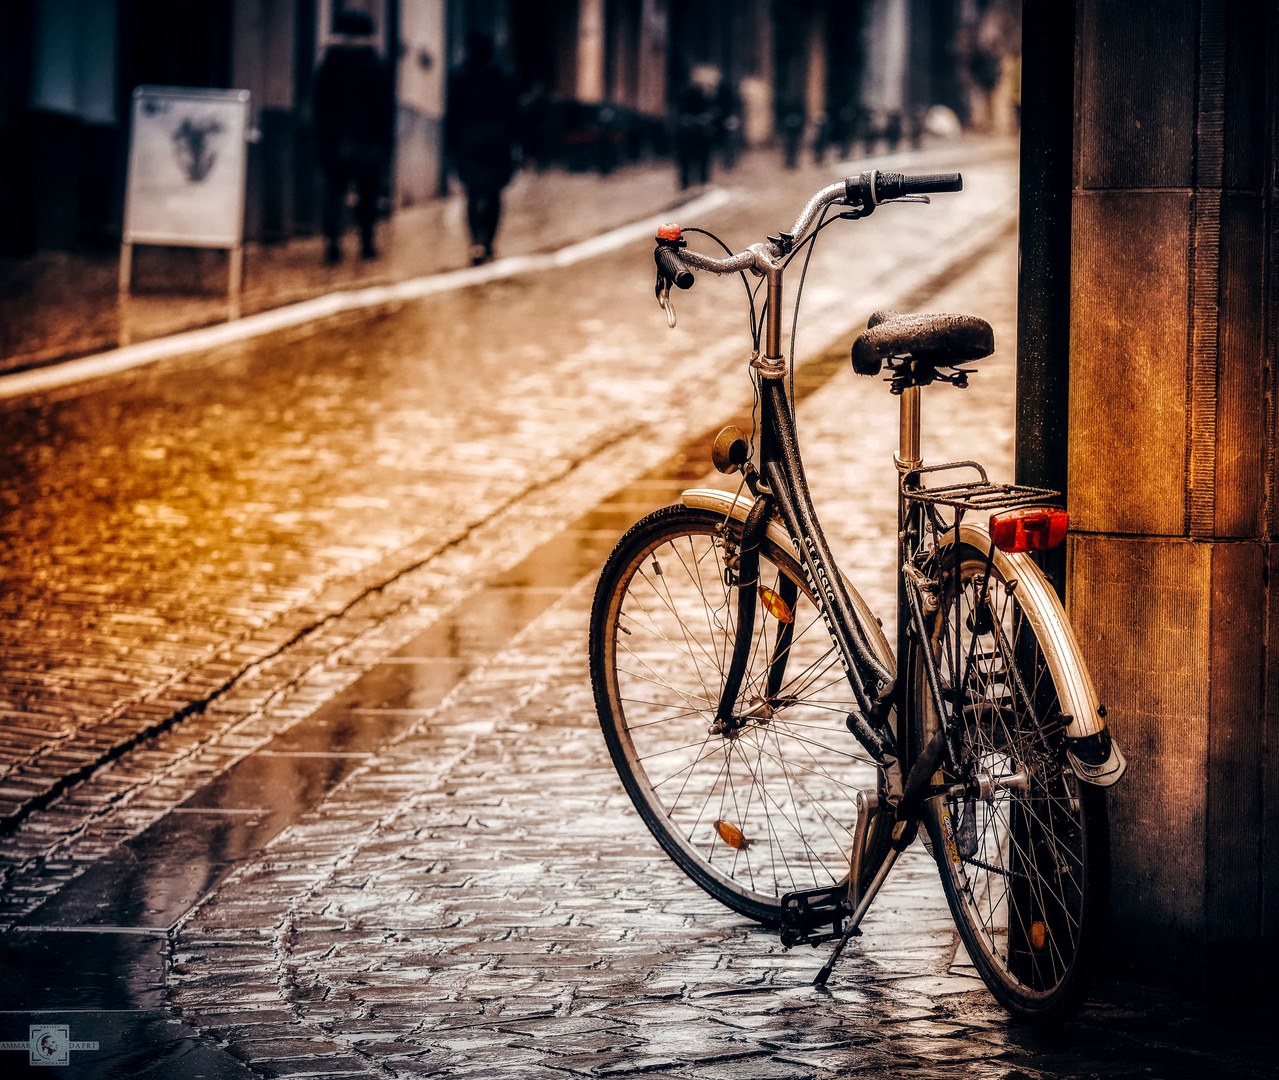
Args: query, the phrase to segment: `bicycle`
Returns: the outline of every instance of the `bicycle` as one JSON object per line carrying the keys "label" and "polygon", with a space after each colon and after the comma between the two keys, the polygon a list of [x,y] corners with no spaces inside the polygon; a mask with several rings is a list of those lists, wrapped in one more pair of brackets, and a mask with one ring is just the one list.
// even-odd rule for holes
{"label": "bicycle", "polygon": [[[741,476],[737,493],[697,488],[642,519],[623,536],[603,567],[592,606],[589,651],[594,696],[608,749],[629,796],[661,847],[696,884],[735,911],[780,930],[784,945],[837,943],[815,982],[824,983],[898,858],[922,829],[963,943],[988,989],[1012,1015],[1031,1022],[1059,1019],[1082,1000],[1104,938],[1109,842],[1102,789],[1120,780],[1126,766],[1056,594],[1032,556],[1063,541],[1069,521],[1053,490],[992,483],[976,461],[924,465],[919,452],[921,389],[936,382],[965,388],[974,362],[994,352],[990,325],[972,316],[874,314],[850,351],[857,374],[886,377],[900,401],[896,645],[891,647],[873,613],[836,565],[811,502],[798,446],[781,344],[783,271],[834,220],[863,218],[885,203],[928,202],[930,194],[963,190],[960,174],[908,176],[870,171],[824,188],[809,199],[792,228],[736,253],[706,231],[665,225],[656,237],[656,296],[674,327],[670,289],[691,287],[695,271],[741,275],[749,298],[757,432],[725,428],[711,453],[716,469]],[[729,254],[721,259],[687,249],[685,231],[710,236]],[[757,317],[754,298],[766,283],[765,301]],[[965,516],[990,512],[987,524]]]}

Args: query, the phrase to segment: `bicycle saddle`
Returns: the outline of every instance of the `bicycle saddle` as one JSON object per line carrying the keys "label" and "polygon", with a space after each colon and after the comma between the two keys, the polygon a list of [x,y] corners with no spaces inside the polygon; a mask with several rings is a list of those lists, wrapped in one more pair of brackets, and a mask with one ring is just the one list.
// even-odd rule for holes
{"label": "bicycle saddle", "polygon": [[990,355],[994,349],[993,330],[987,322],[974,316],[951,314],[901,314],[890,311],[876,311],[868,321],[868,328],[858,336],[852,347],[851,356],[853,368],[859,374],[872,376],[878,374],[885,358],[910,354],[914,359],[926,361],[930,367],[952,367],[961,363],[974,361]]}

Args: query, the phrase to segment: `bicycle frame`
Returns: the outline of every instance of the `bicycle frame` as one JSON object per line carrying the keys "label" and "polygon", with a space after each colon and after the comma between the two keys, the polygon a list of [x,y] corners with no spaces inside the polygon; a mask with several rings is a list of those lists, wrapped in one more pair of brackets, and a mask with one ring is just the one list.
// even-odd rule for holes
{"label": "bicycle frame", "polygon": [[[812,503],[784,387],[785,363],[780,351],[783,267],[777,265],[767,268],[767,316],[763,357],[756,363],[762,382],[757,499],[743,526],[738,586],[738,627],[728,673],[716,716],[719,725],[730,725],[750,646],[756,600],[755,581],[759,545],[774,504],[795,544],[861,714],[849,717],[849,728],[873,759],[890,773],[889,789],[900,795],[902,779],[898,748],[905,743],[905,689],[876,655],[854,613],[853,604],[834,559]],[[905,524],[909,512],[904,494],[899,494],[898,595],[898,659],[906,656],[910,624],[922,635],[923,618],[917,596],[912,599],[902,566],[906,557]],[[919,467],[919,387],[909,387],[902,395],[898,465],[904,472]],[[935,661],[923,650],[939,716],[944,714]],[[787,642],[783,637],[774,655],[770,687],[780,684]],[[898,731],[887,728],[888,713],[896,706]]]}
{"label": "bicycle frame", "polygon": [[[924,465],[920,451],[921,388],[939,382],[966,387],[970,370],[959,365],[990,355],[995,345],[990,325],[972,316],[875,314],[852,347],[852,369],[870,377],[886,369],[899,405],[895,648],[835,561],[809,492],[785,382],[789,366],[781,348],[785,265],[824,227],[825,208],[838,203],[843,218],[862,218],[882,202],[962,188],[958,174],[906,177],[871,172],[822,189],[808,201],[792,229],[738,252],[722,259],[687,250],[679,225],[663,225],[656,236],[656,294],[673,327],[670,288],[691,288],[694,268],[721,275],[749,271],[768,285],[761,327],[748,280],[758,388],[758,438],[753,448],[736,427],[720,432],[712,456],[720,472],[741,471],[751,496],[714,489],[686,490],[680,502],[699,513],[658,511],[624,538],[607,563],[592,610],[592,679],[609,750],[635,804],[668,854],[706,890],[737,911],[778,923],[784,946],[838,941],[815,983],[823,983],[902,852],[925,826],[959,930],[992,992],[1016,1015],[1042,1015],[1065,1008],[1087,941],[1075,931],[1097,919],[1087,882],[1104,871],[1104,807],[1075,785],[1110,786],[1125,769],[1059,599],[1028,552],[1064,535],[1063,513],[1045,505],[1057,492],[991,481],[975,461]],[[806,702],[803,679],[819,665],[823,690],[839,686],[836,713],[878,770],[876,789],[857,791],[857,816],[844,874],[813,854],[797,823],[799,867],[819,861],[823,879],[760,899],[748,855],[743,882],[738,882],[737,855],[757,839],[744,831],[757,786],[764,806],[768,790],[746,757],[751,789],[742,810],[728,774],[736,740],[782,769],[793,801],[780,745],[766,754],[765,732],[805,741],[787,729],[786,710]],[[706,608],[705,636],[715,640],[708,679],[667,585],[665,602],[682,630],[683,645],[652,625],[647,639],[697,679],[689,691],[656,679],[678,697],[674,705],[625,694],[618,679],[654,681],[623,669],[616,656],[625,605],[653,544],[706,535],[710,510],[714,556],[726,595],[706,595],[699,570],[691,592]],[[666,710],[681,724],[666,730],[681,744],[647,756],[695,750],[677,777],[706,760],[706,742],[723,738],[725,754],[692,827],[674,813],[688,778],[670,805],[656,795],[656,786],[634,741],[624,702],[640,704],[639,717]],[[692,842],[714,791],[732,792],[732,820],[716,820],[708,841]],[[793,646],[815,623],[814,607],[827,631],[830,645],[813,640],[799,672],[786,672]],[[1036,893],[1012,914],[1016,891],[1034,874]],[[972,468],[980,479],[933,481],[933,474]],[[708,691],[715,713],[705,736],[697,730]],[[966,512],[1009,511],[987,523],[969,524]],[[734,850],[728,870],[714,864],[719,842]],[[761,835],[777,843],[768,815]],[[750,669],[749,704],[739,705]],[[757,604],[766,616],[757,632]],[[832,673],[837,656],[845,679]],[[1001,930],[996,908],[1010,920]]]}
{"label": "bicycle frame", "polygon": [[[856,615],[847,585],[834,560],[812,504],[785,391],[786,364],[781,352],[782,265],[771,259],[763,264],[768,290],[763,357],[752,361],[761,376],[761,417],[754,511],[743,515],[742,546],[748,564],[738,581],[739,620],[733,655],[717,714],[718,723],[730,729],[756,609],[754,558],[775,506],[794,544],[860,711],[848,718],[849,729],[886,774],[890,805],[896,806],[913,777],[902,777],[913,765],[907,728],[910,711],[906,683],[877,655]],[[1084,782],[1108,787],[1122,776],[1127,763],[1111,741],[1094,688],[1058,600],[1029,555],[998,553],[983,528],[964,523],[964,501],[948,503],[954,507],[954,524],[947,526],[931,513],[921,475],[966,467],[979,472],[981,491],[1002,493],[1003,501],[990,506],[1011,505],[1021,497],[1040,499],[1057,494],[1032,488],[990,484],[976,462],[955,462],[925,467],[920,456],[921,386],[908,384],[899,389],[899,445],[894,459],[898,470],[897,620],[896,663],[901,667],[917,641],[927,640],[925,587],[938,584],[946,568],[936,565],[926,579],[913,565],[930,528],[938,557],[962,543],[987,553],[987,578],[993,561],[999,561],[1002,573],[1038,593],[1040,608],[1058,612],[1060,619],[1036,628],[1052,650],[1048,660],[1063,691],[1066,747],[1073,767]],[[931,649],[916,649],[943,733],[950,729],[938,665]],[[783,638],[774,657],[770,693],[780,684],[785,662]],[[1103,760],[1097,765],[1078,751],[1100,746]],[[957,764],[949,736],[943,748],[949,765]],[[888,729],[888,715],[896,710],[896,731]]]}

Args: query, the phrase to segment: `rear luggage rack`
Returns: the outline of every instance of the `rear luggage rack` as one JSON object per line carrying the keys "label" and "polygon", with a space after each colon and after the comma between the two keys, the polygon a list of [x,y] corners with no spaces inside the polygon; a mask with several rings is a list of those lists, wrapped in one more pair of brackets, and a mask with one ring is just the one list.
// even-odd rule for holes
{"label": "rear luggage rack", "polygon": [[[948,506],[961,510],[992,510],[1024,505],[1050,502],[1060,498],[1060,493],[1051,489],[1022,485],[997,484],[990,481],[983,467],[975,461],[963,461],[934,466],[922,467],[907,472],[901,479],[901,490],[906,499],[916,502]],[[933,488],[918,487],[920,475],[963,468],[975,470],[980,476],[979,480]]]}

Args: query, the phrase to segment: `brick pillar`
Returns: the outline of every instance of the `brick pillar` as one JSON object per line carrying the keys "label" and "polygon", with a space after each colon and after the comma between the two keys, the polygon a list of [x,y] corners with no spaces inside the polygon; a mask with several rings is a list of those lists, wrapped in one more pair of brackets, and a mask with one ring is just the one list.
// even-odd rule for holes
{"label": "brick pillar", "polygon": [[1275,488],[1273,364],[1275,349],[1275,90],[1279,53],[1274,5],[1254,0],[1077,0],[1071,230],[1067,479],[1074,532],[1067,551],[1067,606],[1130,769],[1111,794],[1114,974],[1196,987],[1245,986],[1260,973],[1279,936],[1279,626],[1269,585],[1279,557]]}

